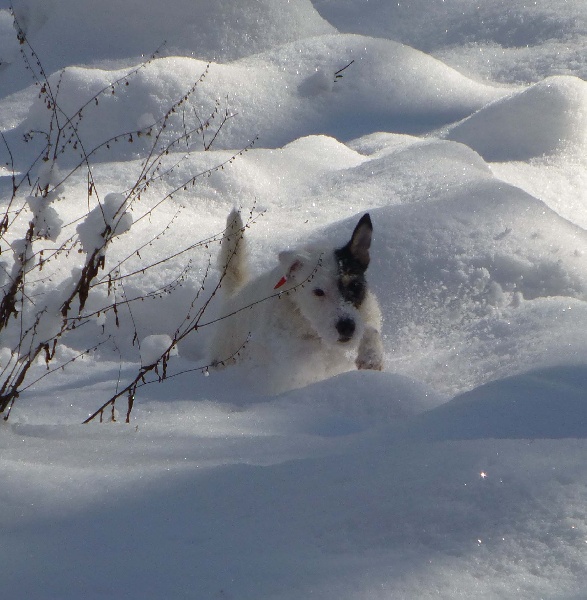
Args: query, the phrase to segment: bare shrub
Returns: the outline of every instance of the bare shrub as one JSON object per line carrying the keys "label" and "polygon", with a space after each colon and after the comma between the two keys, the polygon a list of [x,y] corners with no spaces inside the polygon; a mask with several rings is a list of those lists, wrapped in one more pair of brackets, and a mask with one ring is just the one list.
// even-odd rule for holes
{"label": "bare shrub", "polygon": [[[196,89],[207,76],[208,68],[161,117],[144,127],[118,134],[91,148],[87,148],[79,124],[107,96],[124,93],[137,73],[158,57],[157,52],[140,65],[106,86],[90,98],[72,114],[67,114],[60,106],[61,74],[51,77],[44,71],[41,61],[15,20],[22,56],[38,90],[39,98],[48,111],[44,129],[27,132],[24,140],[39,150],[28,166],[21,169],[6,137],[2,134],[4,160],[11,182],[11,188],[0,218],[0,335],[7,351],[0,355],[0,410],[6,421],[20,394],[56,370],[107,343],[107,334],[72,358],[58,359],[59,350],[66,336],[108,314],[113,314],[116,324],[121,325],[119,308],[172,292],[180,286],[190,268],[189,254],[198,249],[206,251],[212,243],[220,241],[226,232],[221,231],[209,238],[178,246],[175,252],[150,261],[142,261],[141,252],[169,232],[174,220],[150,239],[137,242],[128,256],[110,261],[112,243],[120,236],[128,236],[139,221],[146,219],[181,192],[195,185],[198,180],[224,168],[249,149],[255,140],[222,162],[190,176],[156,199],[145,210],[138,205],[141,197],[158,182],[169,178],[195,149],[209,150],[226,122],[235,115],[218,101],[205,119],[189,103]],[[168,361],[180,341],[200,326],[204,315],[222,282],[223,274],[212,288],[204,292],[210,269],[209,262],[203,278],[186,313],[160,353],[138,369],[136,376],[86,420],[91,420],[124,395],[128,400],[127,423],[131,412],[137,387],[146,382],[149,373],[159,382],[168,376]],[[126,190],[102,195],[93,173],[94,156],[118,143],[134,143],[147,140],[147,148],[136,177]],[[183,256],[186,265],[168,282],[152,291],[129,298],[123,286],[148,271]],[[57,207],[69,180],[84,173],[86,181],[84,216],[76,222],[64,223]],[[45,361],[46,370],[41,376],[31,376],[31,367],[40,361]],[[141,260],[138,268],[123,270],[131,258]],[[133,343],[140,344],[136,326],[132,323]],[[255,220],[252,210],[245,227]],[[130,309],[124,317],[133,320]],[[67,277],[57,276],[65,270]]]}

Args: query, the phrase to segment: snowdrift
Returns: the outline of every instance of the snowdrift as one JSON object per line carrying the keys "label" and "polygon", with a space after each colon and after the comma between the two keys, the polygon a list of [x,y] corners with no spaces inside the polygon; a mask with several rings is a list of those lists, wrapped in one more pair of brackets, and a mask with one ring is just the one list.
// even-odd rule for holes
{"label": "snowdrift", "polygon": [[444,405],[421,416],[407,427],[407,436],[425,440],[438,440],[495,438],[520,439],[585,438],[587,434],[586,402],[585,389],[587,385],[587,368],[584,364],[536,370],[489,383],[456,397]]}
{"label": "snowdrift", "polygon": [[[111,241],[105,268],[124,258],[124,296],[144,299],[93,318],[63,339],[54,358],[58,371],[36,363],[30,377],[44,377],[20,394],[9,420],[0,426],[0,530],[4,596],[15,599],[188,598],[259,600],[398,598],[583,598],[586,577],[587,399],[587,91],[587,28],[584,1],[488,0],[478,7],[465,0],[387,2],[383,0],[193,1],[145,2],[14,0],[16,14],[43,66],[66,119],[87,102],[77,128],[87,150],[105,144],[89,158],[101,205],[87,195],[88,173],[83,169],[71,175],[48,211],[37,198],[22,200],[31,210],[18,221],[25,230],[31,214],[45,214],[46,250],[73,235],[87,248],[98,247],[97,226],[83,216],[115,226],[111,212],[124,205],[120,235]],[[370,212],[374,227],[369,283],[383,305],[384,372],[348,372],[324,381],[310,368],[303,387],[275,396],[248,389],[238,369],[205,372],[207,326],[195,331],[169,355],[166,382],[138,386],[129,426],[124,398],[99,423],[79,424],[164,350],[185,314],[202,307],[219,275],[213,270],[198,297],[202,281],[218,250],[217,241],[181,252],[195,242],[220,234],[233,205],[262,214],[246,231],[254,274],[274,266],[279,251],[306,242],[344,244],[359,214]],[[46,130],[49,111],[21,61],[6,3],[0,5],[0,146],[0,209],[2,216],[13,189],[11,162],[20,173],[35,159],[44,137],[24,143],[26,132]],[[129,208],[123,202],[153,141],[145,134],[204,73],[204,78],[161,134],[167,142],[213,112],[230,115],[209,148],[214,130],[172,147],[161,165],[174,167]],[[83,259],[75,249],[44,269],[34,304],[65,284]],[[0,237],[0,283],[10,280],[12,230]],[[20,334],[0,336],[0,371],[10,360]],[[56,166],[65,173],[81,159],[69,145]],[[105,292],[93,295],[87,310],[100,310],[109,300]],[[98,351],[69,361],[98,340]],[[185,191],[182,182],[206,173]],[[180,277],[181,283],[169,293],[166,286]],[[155,59],[145,59],[165,41]]]}
{"label": "snowdrift", "polygon": [[579,78],[571,77],[551,77],[505,99],[489,105],[450,129],[449,138],[466,144],[481,154],[487,161],[508,161],[523,160],[562,152],[583,153],[587,143],[587,83]]}
{"label": "snowdrift", "polygon": [[[257,138],[257,146],[280,147],[304,135],[321,133],[347,139],[382,130],[421,133],[465,117],[505,94],[504,90],[476,83],[421,52],[394,42],[361,37],[336,35],[317,37],[281,45],[277,49],[226,64],[212,63],[207,70],[205,61],[184,57],[158,58],[147,64],[121,85],[117,83],[130,69],[107,70],[96,68],[68,67],[50,78],[51,87],[58,91],[59,107],[71,117],[97,93],[106,90],[85,109],[79,132],[88,151],[121,134],[148,127],[159,121],[173,102],[180,99],[205,72],[207,76],[197,87],[188,107],[173,120],[165,138],[172,139],[196,113],[203,122],[210,116],[219,98],[222,109],[238,116],[226,122],[213,148],[239,149]],[[147,153],[151,139],[144,137],[132,143],[111,143],[92,159],[109,161],[129,159]],[[41,130],[47,116],[47,108],[41,99],[36,99],[22,124],[9,138],[14,145],[26,131]],[[33,152],[22,146],[21,158],[30,158]],[[342,78],[336,79],[335,73],[350,63]]]}

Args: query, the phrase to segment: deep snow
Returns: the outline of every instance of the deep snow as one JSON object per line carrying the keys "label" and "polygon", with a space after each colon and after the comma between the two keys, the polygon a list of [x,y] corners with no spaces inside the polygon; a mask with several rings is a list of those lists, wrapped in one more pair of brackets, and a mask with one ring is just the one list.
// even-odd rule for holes
{"label": "deep snow", "polygon": [[[40,380],[22,394],[0,432],[0,550],[3,598],[178,598],[254,600],[410,598],[585,598],[587,575],[587,158],[587,7],[583,1],[486,0],[481,6],[462,0],[291,0],[287,2],[171,0],[165,3],[14,0],[15,11],[59,94],[61,108],[71,113],[165,42],[160,55],[122,86],[89,107],[78,129],[88,147],[156,121],[211,66],[190,100],[190,109],[205,118],[217,101],[232,114],[208,152],[197,139],[189,153],[177,148],[167,160],[179,165],[130,208],[108,252],[107,267],[126,256],[127,273],[219,232],[235,203],[262,215],[246,232],[255,273],[275,265],[277,251],[305,241],[345,243],[359,215],[368,210],[375,226],[369,282],[381,302],[384,318],[385,371],[345,373],[324,382],[311,370],[304,374],[307,386],[265,397],[246,387],[237,367],[204,376],[206,326],[182,342],[168,372],[191,371],[138,389],[130,425],[122,424],[126,405],[119,401],[119,423],[80,423],[162,349],[188,310],[217,245],[192,250],[128,280],[123,291],[129,299],[163,287],[191,263],[182,287],[132,306],[132,317],[121,308],[119,328],[111,313],[71,333],[57,354],[57,365],[112,334],[97,351]],[[26,131],[43,128],[48,114],[21,60],[6,2],[0,0],[0,125],[20,170],[32,161],[35,145],[21,141]],[[97,190],[114,206],[136,178],[150,140],[113,143],[91,157]],[[79,234],[83,245],[95,244],[91,222],[76,222],[87,210],[85,173],[78,172],[44,215],[58,236]],[[189,178],[229,159],[256,138],[253,148],[144,217],[157,200]],[[81,261],[75,254],[64,258],[50,284],[59,286]],[[11,330],[0,339],[0,365],[8,360],[18,332]],[[8,170],[0,171],[0,202],[4,205],[12,187]],[[183,126],[178,114],[165,134],[170,138]],[[134,250],[169,226],[168,230],[138,254]],[[72,152],[59,162],[63,171],[75,164]],[[97,311],[107,300],[102,293],[87,308]],[[7,240],[1,239],[2,260],[11,255]],[[142,348],[133,343],[135,326]]]}

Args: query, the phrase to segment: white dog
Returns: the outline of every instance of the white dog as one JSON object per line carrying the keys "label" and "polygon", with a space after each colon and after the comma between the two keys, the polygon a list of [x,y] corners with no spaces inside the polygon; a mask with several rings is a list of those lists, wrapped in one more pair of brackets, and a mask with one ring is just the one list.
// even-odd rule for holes
{"label": "white dog", "polygon": [[275,392],[294,388],[353,368],[381,370],[383,351],[380,334],[381,314],[376,298],[367,290],[365,272],[369,264],[372,227],[369,215],[365,214],[357,224],[349,242],[341,248],[309,248],[279,253],[279,266],[253,280],[248,279],[243,223],[239,212],[235,210],[229,215],[218,266],[223,274],[222,286],[223,300],[219,315],[226,316],[217,323],[211,346],[211,360],[217,368],[233,362],[243,363],[253,380],[267,391]]}

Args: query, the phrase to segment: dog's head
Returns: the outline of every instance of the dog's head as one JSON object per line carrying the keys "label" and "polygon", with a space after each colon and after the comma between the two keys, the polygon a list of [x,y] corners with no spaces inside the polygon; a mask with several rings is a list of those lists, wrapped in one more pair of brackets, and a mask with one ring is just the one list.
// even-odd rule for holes
{"label": "dog's head", "polygon": [[291,284],[287,288],[296,287],[291,299],[321,339],[332,344],[346,344],[360,339],[364,327],[359,311],[367,293],[365,274],[370,260],[369,251],[372,235],[372,224],[369,215],[365,214],[357,224],[349,242],[341,248],[324,250],[285,251],[280,254],[279,258],[285,272],[283,279],[277,286],[286,281]]}

